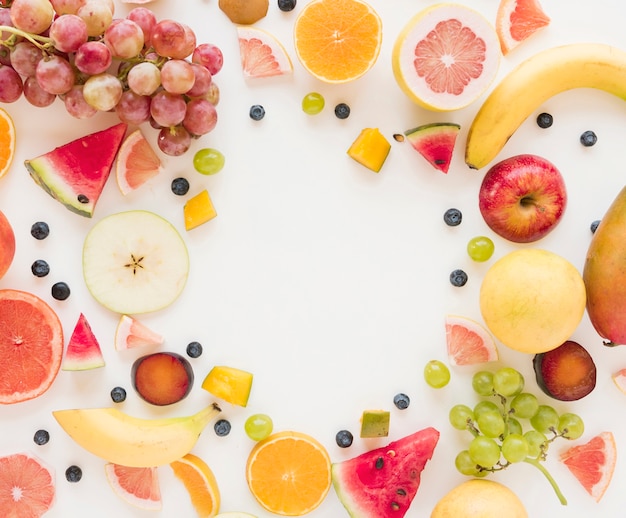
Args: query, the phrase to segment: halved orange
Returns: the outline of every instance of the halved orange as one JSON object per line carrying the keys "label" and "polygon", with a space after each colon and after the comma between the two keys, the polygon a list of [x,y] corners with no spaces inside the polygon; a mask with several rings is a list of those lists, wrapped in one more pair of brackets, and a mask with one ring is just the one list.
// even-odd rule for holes
{"label": "halved orange", "polygon": [[216,479],[212,471],[205,461],[199,457],[192,454],[188,454],[177,461],[170,464],[177,478],[182,481],[190,496],[192,504],[196,510],[199,517],[204,518],[211,518],[218,514],[220,506],[220,494]]}
{"label": "halved orange", "polygon": [[502,53],[507,54],[537,31],[550,23],[550,19],[546,14],[537,0],[501,0],[498,9],[496,21],[496,31],[500,42]]}
{"label": "halved orange", "polygon": [[329,83],[343,83],[357,79],[367,72],[375,63],[380,52],[382,37],[382,23],[378,14],[371,6],[360,0],[314,0],[303,8],[295,22],[294,41],[297,56],[304,68],[316,78]]}
{"label": "halved orange", "polygon": [[161,169],[161,161],[158,156],[142,133],[141,130],[137,129],[126,137],[120,148],[117,156],[116,173],[117,182],[121,192],[125,195],[130,192],[138,188],[150,179],[158,174]]}
{"label": "halved orange", "polygon": [[107,479],[115,493],[121,498],[131,504],[139,508],[149,510],[161,510],[162,503],[157,471],[157,467],[127,467],[112,463],[108,463],[104,466]]}
{"label": "halved orange", "polygon": [[329,456],[324,446],[311,436],[295,431],[286,431],[276,433],[257,443],[249,455],[246,467],[246,478],[251,492],[261,506],[270,512],[286,516],[301,516],[318,507],[327,495],[331,485],[331,465]]}
{"label": "halved orange", "polygon": [[0,108],[0,178],[8,172],[12,162],[15,150],[15,129],[14,124],[9,114],[4,110]]}
{"label": "halved orange", "polygon": [[495,340],[486,328],[479,323],[467,317],[452,315],[447,315],[445,321],[447,350],[449,360],[452,365],[472,365],[478,363],[497,361],[499,356]]}
{"label": "halved orange", "polygon": [[18,453],[0,457],[0,516],[7,517],[30,517],[35,518],[44,515],[54,503],[55,497],[55,489],[54,472],[39,459],[28,453]]}

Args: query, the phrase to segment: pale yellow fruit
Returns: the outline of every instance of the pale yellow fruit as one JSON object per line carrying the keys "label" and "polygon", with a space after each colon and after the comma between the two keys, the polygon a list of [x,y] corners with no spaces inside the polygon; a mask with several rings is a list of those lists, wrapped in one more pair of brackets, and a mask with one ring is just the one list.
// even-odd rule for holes
{"label": "pale yellow fruit", "polygon": [[549,351],[559,346],[570,337],[579,324],[584,313],[586,300],[585,286],[580,273],[570,262],[555,253],[538,249],[521,249],[510,253],[495,262],[485,275],[480,290],[480,308],[485,323],[494,336],[505,345],[517,351],[534,354]]}
{"label": "pale yellow fruit", "polygon": [[457,486],[444,496],[436,505],[431,514],[431,518],[529,518],[526,509],[516,494],[507,487],[497,482],[481,479],[471,479]]}

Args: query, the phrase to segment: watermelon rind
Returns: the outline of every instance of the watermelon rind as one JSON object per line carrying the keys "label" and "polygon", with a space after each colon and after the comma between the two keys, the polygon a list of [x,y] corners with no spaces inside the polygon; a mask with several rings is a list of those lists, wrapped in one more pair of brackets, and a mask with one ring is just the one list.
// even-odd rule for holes
{"label": "watermelon rind", "polygon": [[425,465],[431,459],[440,435],[436,428],[428,427],[379,448],[371,450],[349,460],[332,464],[331,471],[333,486],[339,499],[352,518],[402,518],[407,512],[418,490]]}
{"label": "watermelon rind", "polygon": [[432,123],[419,126],[408,130],[404,132],[407,139],[414,149],[420,153],[433,167],[445,173],[448,172],[451,162],[456,140],[460,130],[460,125],[455,123],[441,122],[443,123]]}
{"label": "watermelon rind", "polygon": [[68,343],[67,349],[62,364],[61,369],[65,371],[70,371],[89,370],[97,368],[104,367],[105,363],[98,340],[96,338],[85,316],[81,313]]}

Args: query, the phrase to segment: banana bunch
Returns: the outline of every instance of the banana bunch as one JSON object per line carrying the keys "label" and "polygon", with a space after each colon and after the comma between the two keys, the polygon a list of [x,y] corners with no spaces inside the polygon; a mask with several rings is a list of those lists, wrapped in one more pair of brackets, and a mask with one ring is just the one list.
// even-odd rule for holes
{"label": "banana bunch", "polygon": [[195,414],[183,417],[155,419],[143,419],[130,416],[115,408],[74,409],[54,411],[53,415],[62,428],[81,446],[88,451],[112,463],[130,467],[152,467],[168,464],[179,459],[191,451],[203,430],[210,421],[221,412],[219,406],[214,403],[208,407]]}
{"label": "banana bunch", "polygon": [[479,169],[491,162],[501,150],[512,135],[531,113],[552,96],[564,91],[582,87],[600,89],[626,100],[626,52],[608,45],[593,43],[575,43],[552,48],[538,53],[520,64],[507,75],[489,95],[475,117],[470,127],[466,144],[465,161],[470,168]]}

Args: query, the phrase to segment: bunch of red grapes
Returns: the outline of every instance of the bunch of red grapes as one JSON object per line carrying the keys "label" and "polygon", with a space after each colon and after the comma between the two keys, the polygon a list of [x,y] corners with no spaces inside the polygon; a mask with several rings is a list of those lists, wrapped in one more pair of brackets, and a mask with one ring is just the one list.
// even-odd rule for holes
{"label": "bunch of red grapes", "polygon": [[68,113],[79,119],[89,118],[98,112],[114,111],[121,121],[135,126],[147,122],[160,131],[156,142],[163,153],[173,156],[181,155],[189,149],[192,139],[210,132],[216,125],[219,90],[212,77],[222,68],[223,56],[219,47],[209,43],[198,44],[193,30],[186,25],[169,19],[158,20],[152,11],[144,7],[136,7],[130,10],[125,18],[114,18],[114,0],[0,0],[0,103],[16,102],[23,95],[33,106],[42,107],[50,105],[58,98],[63,102]]}

